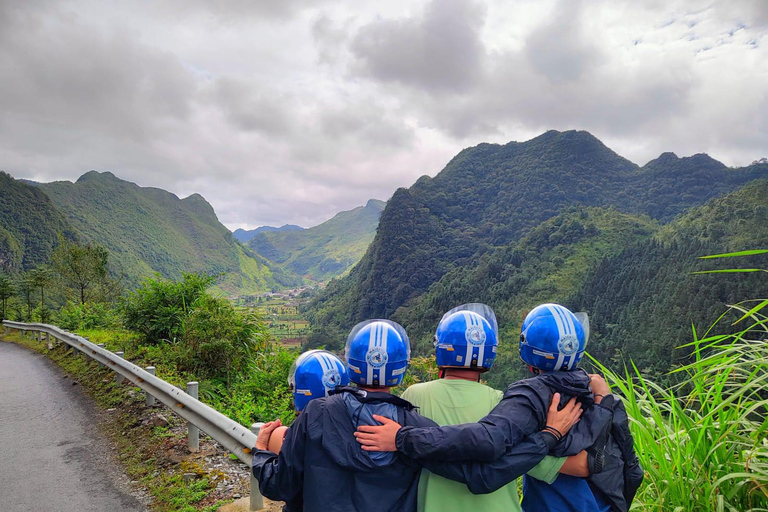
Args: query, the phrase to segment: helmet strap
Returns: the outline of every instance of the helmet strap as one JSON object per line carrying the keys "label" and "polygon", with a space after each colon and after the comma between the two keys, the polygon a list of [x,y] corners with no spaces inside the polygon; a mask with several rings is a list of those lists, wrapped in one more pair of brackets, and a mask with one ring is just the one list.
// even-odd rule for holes
{"label": "helmet strap", "polygon": [[539,375],[541,374],[541,370],[532,366],[533,365],[529,365],[529,371],[535,375]]}

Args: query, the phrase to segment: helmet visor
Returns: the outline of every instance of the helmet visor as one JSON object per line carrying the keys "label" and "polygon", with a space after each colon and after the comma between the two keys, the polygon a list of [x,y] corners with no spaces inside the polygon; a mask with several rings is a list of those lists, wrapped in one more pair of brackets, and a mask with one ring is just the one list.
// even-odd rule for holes
{"label": "helmet visor", "polygon": [[499,332],[497,320],[493,309],[488,305],[480,303],[468,303],[455,307],[443,315],[441,322],[453,314],[460,311],[470,311],[480,315],[489,323],[497,337]]}
{"label": "helmet visor", "polygon": [[590,330],[589,317],[586,312],[578,312],[573,314],[581,325],[583,329],[584,333],[584,345],[585,347],[589,339]]}

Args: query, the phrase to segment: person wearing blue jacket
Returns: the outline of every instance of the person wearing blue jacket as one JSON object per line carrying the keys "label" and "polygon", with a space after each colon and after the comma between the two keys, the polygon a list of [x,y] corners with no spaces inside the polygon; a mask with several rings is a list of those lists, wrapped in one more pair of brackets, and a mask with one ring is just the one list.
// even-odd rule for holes
{"label": "person wearing blue jacket", "polygon": [[[538,345],[529,343],[531,333],[524,322],[520,348],[523,359],[536,356],[538,376],[509,385],[500,404],[477,423],[431,428],[402,427],[391,420],[376,418],[382,426],[362,426],[356,435],[364,450],[397,450],[417,460],[433,473],[465,483],[474,494],[492,492],[531,469],[548,453],[559,457],[574,455],[585,450],[593,454],[593,468],[598,469],[605,460],[606,447],[611,444],[606,436],[613,426],[615,402],[602,379],[594,379],[599,391],[593,392],[590,386],[591,376],[576,367],[584,352],[588,332],[575,315],[561,306],[544,304],[533,310],[526,321],[544,311],[548,312],[554,332],[551,344]],[[628,508],[626,496],[622,504],[623,468],[614,456],[608,461],[617,463],[608,478],[591,478],[593,485],[602,486],[602,495],[594,500],[592,508],[553,508],[549,510],[603,511],[607,505],[621,512]],[[567,434],[547,421],[553,408],[570,406],[577,400],[585,412],[578,423]],[[570,503],[582,503],[581,496],[591,489],[587,480],[581,480],[577,485],[580,494],[568,497]],[[536,442],[535,436],[541,436],[542,429],[553,437],[545,437],[545,443]],[[595,446],[603,458],[601,464],[595,464]],[[528,500],[529,510],[548,510],[542,506],[532,507]],[[617,450],[607,450],[616,456]]]}
{"label": "person wearing blue jacket", "polygon": [[[297,416],[301,414],[310,401],[321,397],[325,397],[337,387],[349,385],[349,378],[346,367],[342,361],[335,355],[325,350],[311,350],[301,354],[291,365],[287,381],[292,395]],[[280,452],[288,429],[278,420],[264,425],[260,434],[264,449],[276,454]],[[283,512],[298,512],[303,510],[303,499],[300,494],[291,499],[287,500],[283,508]]]}
{"label": "person wearing blue jacket", "polygon": [[358,426],[376,424],[372,416],[376,414],[411,427],[435,426],[434,422],[418,415],[410,403],[389,393],[389,389],[402,381],[410,356],[410,341],[400,325],[386,320],[372,320],[357,325],[349,335],[346,347],[347,369],[351,380],[357,387],[342,386],[334,389],[328,397],[311,400],[287,432],[279,455],[266,450],[274,423],[263,426],[253,454],[252,468],[262,494],[270,499],[283,501],[294,506],[298,503],[307,511],[331,510],[335,512],[370,511],[415,511],[420,466],[402,454],[387,452],[363,452],[352,436]]}

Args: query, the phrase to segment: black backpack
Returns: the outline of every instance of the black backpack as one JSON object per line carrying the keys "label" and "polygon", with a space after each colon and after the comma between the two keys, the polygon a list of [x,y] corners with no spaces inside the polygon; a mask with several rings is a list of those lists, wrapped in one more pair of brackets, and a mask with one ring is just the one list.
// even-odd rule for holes
{"label": "black backpack", "polygon": [[613,412],[612,420],[609,426],[601,435],[593,446],[587,449],[590,474],[588,480],[593,492],[599,493],[609,501],[613,509],[618,512],[627,512],[644,478],[644,472],[634,449],[628,418],[624,405],[618,398],[613,397],[609,404]]}

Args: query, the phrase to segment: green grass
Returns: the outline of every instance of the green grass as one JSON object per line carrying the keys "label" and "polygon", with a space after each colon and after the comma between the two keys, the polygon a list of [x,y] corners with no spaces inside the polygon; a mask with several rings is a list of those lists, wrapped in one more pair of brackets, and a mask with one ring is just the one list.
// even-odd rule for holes
{"label": "green grass", "polygon": [[747,315],[742,330],[731,335],[707,336],[714,325],[700,338],[694,329],[694,362],[675,371],[685,376],[681,383],[673,387],[663,387],[644,377],[635,367],[621,375],[602,368],[612,387],[624,397],[638,454],[646,474],[646,479],[638,494],[633,510],[743,512],[741,511],[768,511],[768,346],[766,342],[768,318],[744,306],[732,306]]}

